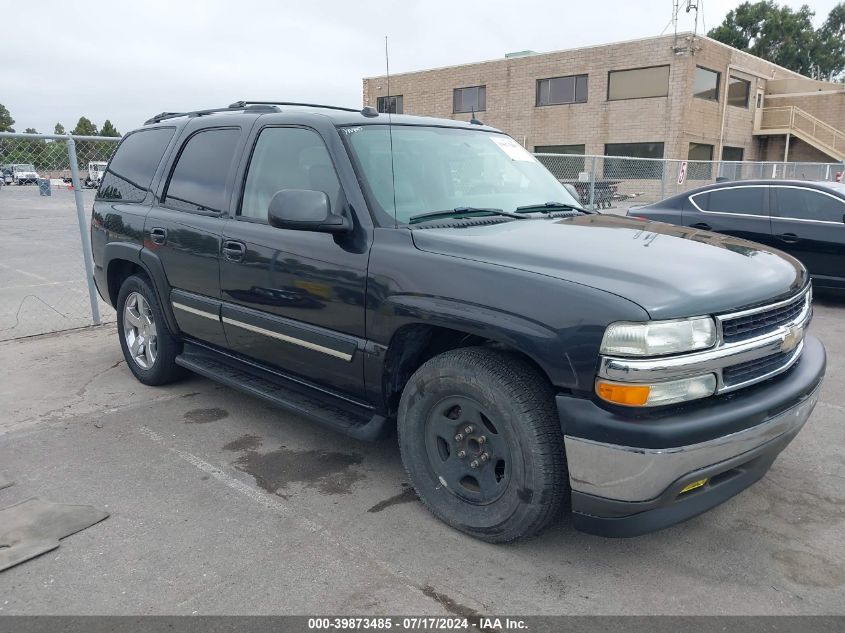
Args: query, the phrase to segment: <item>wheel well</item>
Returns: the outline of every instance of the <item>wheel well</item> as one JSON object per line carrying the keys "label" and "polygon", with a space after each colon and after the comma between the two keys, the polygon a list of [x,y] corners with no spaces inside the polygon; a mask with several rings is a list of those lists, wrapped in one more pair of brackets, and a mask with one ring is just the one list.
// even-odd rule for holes
{"label": "wheel well", "polygon": [[107,271],[107,280],[109,296],[112,306],[117,308],[117,298],[123,283],[129,276],[136,274],[146,276],[144,269],[136,263],[127,260],[115,259],[110,262]]}
{"label": "wheel well", "polygon": [[547,374],[531,357],[514,348],[491,339],[443,327],[417,324],[402,327],[394,334],[388,347],[383,368],[382,385],[386,410],[391,417],[396,414],[401,396],[407,382],[417,369],[430,359],[444,352],[458,348],[479,346],[511,352],[520,356],[536,369],[539,375],[548,380]]}

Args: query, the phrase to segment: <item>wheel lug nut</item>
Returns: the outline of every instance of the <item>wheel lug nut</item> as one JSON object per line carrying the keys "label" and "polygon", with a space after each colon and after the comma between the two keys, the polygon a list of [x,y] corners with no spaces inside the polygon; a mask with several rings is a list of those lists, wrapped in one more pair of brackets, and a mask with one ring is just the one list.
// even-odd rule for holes
{"label": "wheel lug nut", "polygon": [[482,435],[477,440],[479,444],[484,444],[486,441],[486,436]]}
{"label": "wheel lug nut", "polygon": [[464,458],[466,455],[466,451],[462,450],[458,452],[457,455],[460,458]]}
{"label": "wheel lug nut", "polygon": [[479,467],[479,462],[476,460],[474,460],[470,463],[470,467],[474,469]]}
{"label": "wheel lug nut", "polygon": [[489,457],[490,456],[486,453],[482,453],[480,456],[480,460],[483,462],[484,462],[488,461]]}
{"label": "wheel lug nut", "polygon": [[464,435],[460,433],[458,433],[455,437],[455,441],[460,441],[464,439]]}
{"label": "wheel lug nut", "polygon": [[472,433],[473,430],[473,426],[469,425],[464,429],[464,431],[467,435],[468,434]]}

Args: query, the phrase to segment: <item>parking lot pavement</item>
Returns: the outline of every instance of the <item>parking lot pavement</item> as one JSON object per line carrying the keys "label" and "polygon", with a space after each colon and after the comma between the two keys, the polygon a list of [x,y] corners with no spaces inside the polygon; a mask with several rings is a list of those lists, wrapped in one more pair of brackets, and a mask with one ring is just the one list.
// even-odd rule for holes
{"label": "parking lot pavement", "polygon": [[59,549],[0,573],[0,613],[241,614],[312,613],[681,614],[845,614],[845,422],[845,299],[819,298],[812,329],[828,347],[829,367],[821,401],[806,427],[762,481],[727,503],[680,526],[631,540],[610,540],[576,533],[566,519],[533,541],[503,547],[478,542],[439,523],[408,493],[394,437],[374,444],[356,442],[269,407],[252,398],[197,377],[163,388],[148,388],[135,381],[123,362],[113,326],[0,343],[0,470],[17,484],[0,492],[0,508],[32,496],[65,503],[93,504],[108,509],[110,518],[64,540]]}
{"label": "parking lot pavement", "polygon": [[[90,325],[92,321],[73,192],[65,187],[54,187],[50,197],[40,197],[36,186],[4,186],[0,191],[0,227],[3,237],[3,248],[0,252],[0,340]],[[87,220],[93,203],[94,190],[84,189],[83,196]],[[100,310],[104,321],[114,321],[114,310],[100,300]]]}

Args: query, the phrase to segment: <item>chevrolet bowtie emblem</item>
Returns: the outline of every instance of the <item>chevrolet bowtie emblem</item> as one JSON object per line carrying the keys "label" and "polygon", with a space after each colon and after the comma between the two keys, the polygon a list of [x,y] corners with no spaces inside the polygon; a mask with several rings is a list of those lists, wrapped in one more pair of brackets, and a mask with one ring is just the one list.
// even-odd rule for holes
{"label": "chevrolet bowtie emblem", "polygon": [[803,329],[800,327],[793,328],[783,335],[781,346],[781,351],[788,352],[794,350],[802,339],[803,333]]}

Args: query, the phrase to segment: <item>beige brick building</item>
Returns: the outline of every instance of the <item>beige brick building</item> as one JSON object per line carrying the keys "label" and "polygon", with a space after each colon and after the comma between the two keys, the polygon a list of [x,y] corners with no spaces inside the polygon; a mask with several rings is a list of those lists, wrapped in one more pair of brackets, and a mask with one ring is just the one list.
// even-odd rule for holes
{"label": "beige brick building", "polygon": [[526,51],[490,61],[391,75],[389,96],[385,76],[363,79],[363,104],[413,114],[468,120],[473,116],[510,134],[527,148],[536,151],[670,158],[674,159],[781,160],[831,162],[845,160],[845,85],[813,80],[709,38],[686,33],[540,54]]}

